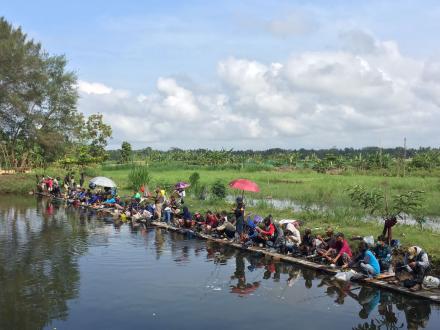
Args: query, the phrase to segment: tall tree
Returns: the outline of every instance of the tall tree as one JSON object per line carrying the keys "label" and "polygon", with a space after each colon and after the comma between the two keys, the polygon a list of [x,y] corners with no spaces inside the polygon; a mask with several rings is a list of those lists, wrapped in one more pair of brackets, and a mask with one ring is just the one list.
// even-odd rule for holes
{"label": "tall tree", "polygon": [[121,163],[125,163],[129,161],[131,157],[132,151],[132,149],[130,143],[126,141],[123,141],[121,147],[121,155],[120,159]]}
{"label": "tall tree", "polygon": [[99,113],[90,115],[85,123],[84,127],[82,131],[82,140],[83,144],[88,145],[89,149],[90,155],[98,160],[103,161],[108,157],[107,153],[105,149],[107,145],[107,140],[111,137],[112,133],[112,129],[110,125],[104,123],[102,114]]}
{"label": "tall tree", "polygon": [[3,162],[8,162],[17,166],[27,166],[32,160],[40,159],[44,162],[49,162],[54,160],[62,153],[78,132],[82,117],[75,108],[78,96],[76,86],[76,75],[72,72],[66,71],[66,58],[62,56],[51,56],[41,48],[41,44],[27,37],[20,28],[15,28],[2,17],[0,21],[0,137],[5,150]]}

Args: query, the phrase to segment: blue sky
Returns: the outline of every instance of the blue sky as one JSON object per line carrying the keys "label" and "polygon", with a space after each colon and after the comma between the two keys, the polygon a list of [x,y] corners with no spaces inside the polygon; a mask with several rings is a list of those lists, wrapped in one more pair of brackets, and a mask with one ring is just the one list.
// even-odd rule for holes
{"label": "blue sky", "polygon": [[[112,145],[117,146],[124,138],[139,147],[147,145],[163,148],[172,146],[189,147],[234,147],[238,148],[295,147],[362,146],[375,144],[396,145],[407,135],[414,145],[438,145],[438,141],[425,122],[439,119],[437,81],[431,77],[428,90],[423,80],[428,75],[426,67],[436,68],[440,53],[437,33],[440,29],[440,3],[436,1],[70,1],[12,1],[2,5],[0,14],[42,43],[45,49],[54,54],[66,54],[70,68],[79,75],[81,96],[79,109],[87,114],[100,111],[115,125]],[[316,65],[333,65],[337,68],[353,59],[361,69],[368,66],[371,77],[345,67],[339,74],[345,75],[349,70],[358,80],[346,77],[345,82],[359,87],[360,98],[331,90],[331,84],[322,85],[324,79],[313,71]],[[201,123],[210,121],[219,128],[216,134],[182,135],[180,139],[170,140],[166,132],[177,129],[173,123],[179,121],[191,131]],[[167,115],[162,127],[145,123],[141,127],[149,132],[144,138],[130,136],[131,127],[139,124],[139,118],[150,118],[162,113]],[[377,96],[387,87],[381,83],[393,80],[395,97],[386,104],[377,104]],[[397,125],[398,137],[388,133],[383,121]],[[373,89],[374,72],[383,73],[384,80]],[[337,117],[339,121],[330,120],[321,126],[310,123],[324,120],[322,112],[330,119]],[[404,104],[392,103],[407,98],[413,110],[411,114]],[[378,121],[361,126],[365,118],[371,118],[372,112]],[[295,71],[292,65],[308,66],[308,72]],[[119,110],[125,124],[120,124],[116,114]],[[274,63],[283,67],[276,72],[271,67]],[[284,109],[291,101],[295,109]],[[421,104],[429,98],[433,100],[429,105]],[[236,132],[227,139],[231,129]],[[428,131],[421,135],[420,127]],[[411,75],[419,76],[416,83]],[[400,107],[400,115],[393,112]],[[388,105],[394,109],[388,114]],[[397,123],[399,117],[406,119]],[[337,74],[333,77],[339,83]]]}

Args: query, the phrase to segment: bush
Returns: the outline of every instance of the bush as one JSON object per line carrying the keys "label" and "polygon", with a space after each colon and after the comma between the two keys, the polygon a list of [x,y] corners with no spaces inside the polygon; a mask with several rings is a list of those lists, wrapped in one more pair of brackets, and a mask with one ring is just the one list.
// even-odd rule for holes
{"label": "bush", "polygon": [[138,190],[141,186],[146,185],[148,186],[151,181],[151,177],[147,166],[132,166],[131,170],[128,176],[128,180],[131,188],[134,190]]}
{"label": "bush", "polygon": [[220,181],[221,180],[217,180],[212,186],[211,188],[211,192],[216,198],[223,199],[226,197],[226,188],[225,184]]}
{"label": "bush", "polygon": [[[83,173],[84,171],[85,176],[90,177],[94,177],[99,176],[100,171],[96,168],[98,167],[87,166],[89,167],[84,168]],[[80,170],[79,172],[81,172]]]}
{"label": "bush", "polygon": [[198,172],[194,172],[190,175],[189,179],[191,186],[195,187],[198,185],[200,178],[200,174]]}

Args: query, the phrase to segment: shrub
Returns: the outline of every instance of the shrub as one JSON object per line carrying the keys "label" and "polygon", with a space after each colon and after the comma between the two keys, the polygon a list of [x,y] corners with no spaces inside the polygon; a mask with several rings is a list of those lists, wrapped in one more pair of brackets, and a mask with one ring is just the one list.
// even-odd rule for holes
{"label": "shrub", "polygon": [[223,199],[226,197],[226,188],[225,184],[220,181],[221,180],[217,180],[212,186],[211,188],[211,192],[216,198]]}
{"label": "shrub", "polygon": [[196,187],[199,183],[200,178],[200,174],[198,172],[194,172],[190,175],[189,179],[191,186]]}
{"label": "shrub", "polygon": [[128,176],[128,181],[130,185],[130,187],[134,190],[138,190],[141,186],[146,185],[148,186],[151,181],[151,177],[147,166],[133,166]]}
{"label": "shrub", "polygon": [[85,176],[90,177],[94,177],[99,176],[100,172],[96,166],[89,166],[85,168],[84,167],[83,173],[84,171]]}

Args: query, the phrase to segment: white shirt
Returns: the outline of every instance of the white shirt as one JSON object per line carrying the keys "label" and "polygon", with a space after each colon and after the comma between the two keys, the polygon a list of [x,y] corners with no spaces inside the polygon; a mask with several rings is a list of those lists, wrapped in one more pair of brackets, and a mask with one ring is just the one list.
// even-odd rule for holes
{"label": "white shirt", "polygon": [[291,241],[298,244],[301,244],[301,235],[299,231],[295,226],[293,223],[288,223],[286,227],[287,230],[291,233],[290,235],[286,235],[286,238]]}

